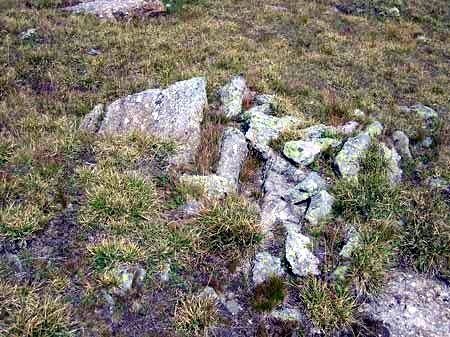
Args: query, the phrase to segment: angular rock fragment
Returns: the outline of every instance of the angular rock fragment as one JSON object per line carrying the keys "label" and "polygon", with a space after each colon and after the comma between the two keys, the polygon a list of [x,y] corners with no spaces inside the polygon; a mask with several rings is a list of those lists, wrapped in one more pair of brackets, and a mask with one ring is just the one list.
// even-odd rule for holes
{"label": "angular rock fragment", "polygon": [[205,176],[199,175],[190,175],[184,174],[179,179],[180,183],[185,185],[194,187],[203,190],[208,198],[215,199],[219,199],[232,194],[236,193],[236,188],[227,178],[221,177],[217,175],[209,175]]}
{"label": "angular rock fragment", "polygon": [[219,90],[219,94],[223,112],[224,116],[231,119],[237,117],[241,114],[242,110],[242,106],[245,94],[247,87],[246,82],[243,76],[237,76],[232,79],[230,83],[226,84],[224,87]]}
{"label": "angular rock fragment", "polygon": [[288,234],[286,241],[286,258],[290,265],[293,273],[298,276],[317,275],[320,273],[318,267],[319,261],[315,255],[310,251],[311,245],[311,240],[307,237],[297,232],[291,231]]}
{"label": "angular rock fragment", "polygon": [[322,190],[318,193],[312,196],[310,204],[306,213],[305,217],[311,224],[315,225],[326,219],[331,215],[334,199],[327,191]]}
{"label": "angular rock fragment", "polygon": [[311,164],[318,158],[319,154],[336,144],[340,142],[335,139],[331,138],[322,138],[311,141],[302,141],[304,140],[292,141],[286,142],[284,146],[283,153],[286,157],[292,160],[297,164],[306,166]]}
{"label": "angular rock fragment", "polygon": [[367,134],[362,134],[348,139],[345,143],[342,149],[338,154],[335,159],[335,163],[340,173],[343,178],[352,178],[357,177],[360,169],[360,163],[365,154],[369,148],[371,144],[371,137]]}
{"label": "angular rock fragment", "polygon": [[403,159],[410,160],[412,159],[412,155],[409,146],[409,139],[407,135],[403,132],[398,130],[399,131],[395,131],[392,135],[393,142],[396,149],[399,153]]}
{"label": "angular rock fragment", "polygon": [[384,127],[383,126],[380,122],[376,121],[374,121],[368,125],[363,133],[364,134],[366,134],[373,138],[377,138],[376,137],[381,135],[383,131]]}
{"label": "angular rock fragment", "polygon": [[422,104],[417,104],[410,107],[410,111],[414,112],[418,116],[424,119],[424,120],[428,120],[437,119],[438,117],[438,113],[433,109],[429,107]]}
{"label": "angular rock fragment", "polygon": [[83,130],[87,132],[94,133],[98,131],[103,120],[105,113],[103,104],[99,104],[94,107],[92,111],[85,116],[80,125],[80,129]]}
{"label": "angular rock fragment", "polygon": [[381,154],[385,161],[387,165],[387,176],[390,182],[394,184],[398,184],[401,180],[402,176],[402,171],[399,165],[401,158],[398,154],[395,148],[389,149],[384,143],[380,143],[380,148]]}
{"label": "angular rock fragment", "polygon": [[308,176],[292,189],[288,192],[287,200],[294,204],[296,204],[305,201],[322,190],[326,188],[326,182],[315,172],[311,172]]}
{"label": "angular rock fragment", "polygon": [[277,310],[276,310],[271,313],[271,317],[272,317],[279,320],[288,322],[290,321],[295,322],[299,322],[299,323],[305,320],[306,318],[301,312],[301,311],[295,308],[285,307],[284,308]]}
{"label": "angular rock fragment", "polygon": [[253,281],[255,285],[257,285],[266,281],[272,276],[283,276],[284,272],[281,263],[281,259],[272,255],[267,252],[261,252],[256,255],[253,270]]}

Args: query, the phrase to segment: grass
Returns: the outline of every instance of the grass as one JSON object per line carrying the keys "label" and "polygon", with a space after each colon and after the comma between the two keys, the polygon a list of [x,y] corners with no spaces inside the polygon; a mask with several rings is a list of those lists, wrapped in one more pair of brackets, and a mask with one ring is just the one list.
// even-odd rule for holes
{"label": "grass", "polygon": [[260,284],[255,288],[254,292],[253,307],[258,311],[270,311],[278,305],[282,303],[286,296],[286,289],[284,281],[281,277],[272,276],[265,282]]}
{"label": "grass", "polygon": [[231,196],[222,201],[213,201],[211,205],[205,208],[194,221],[194,225],[199,229],[200,244],[208,250],[215,252],[237,252],[256,245],[260,241],[261,237],[260,231],[258,225],[258,212],[248,204],[242,197]]}
{"label": "grass", "polygon": [[105,239],[100,242],[91,245],[88,250],[93,259],[96,269],[100,271],[111,268],[119,263],[133,263],[139,260],[142,256],[142,252],[138,246],[132,242],[124,240],[117,240]]}

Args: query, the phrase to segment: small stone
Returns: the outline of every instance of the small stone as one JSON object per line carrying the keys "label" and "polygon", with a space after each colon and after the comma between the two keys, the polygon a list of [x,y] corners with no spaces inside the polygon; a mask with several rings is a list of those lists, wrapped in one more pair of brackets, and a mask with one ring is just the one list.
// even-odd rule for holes
{"label": "small stone", "polygon": [[384,128],[382,124],[376,120],[368,125],[363,133],[368,135],[373,138],[375,138],[381,135]]}
{"label": "small stone", "polygon": [[349,121],[343,125],[338,127],[339,131],[346,135],[349,135],[356,131],[359,125],[359,123],[355,121]]}
{"label": "small stone", "polygon": [[300,310],[293,308],[285,307],[279,310],[276,310],[271,313],[271,317],[283,321],[287,321],[287,322],[291,321],[296,322],[301,322],[305,319],[304,315],[300,312]]}
{"label": "small stone", "polygon": [[19,34],[19,38],[22,40],[30,40],[36,38],[38,34],[37,33],[37,29],[35,28],[31,28],[24,31]]}
{"label": "small stone", "polygon": [[348,233],[348,238],[346,243],[342,248],[339,254],[339,256],[345,259],[350,259],[352,254],[360,245],[360,243],[361,239],[359,234],[356,229],[352,226],[349,230]]}
{"label": "small stone", "polygon": [[356,109],[353,111],[353,115],[359,117],[365,117],[365,115],[364,111],[363,111],[359,109]]}
{"label": "small stone", "polygon": [[223,301],[223,304],[230,313],[234,316],[238,314],[244,309],[242,307],[236,299],[232,298],[233,299],[228,299]]}
{"label": "small stone", "polygon": [[170,264],[166,263],[167,264],[164,264],[158,274],[159,278],[161,282],[166,283],[170,280]]}
{"label": "small stone", "polygon": [[278,104],[276,96],[272,95],[267,95],[267,94],[265,95],[257,95],[254,100],[256,105],[262,105],[267,104],[272,106]]}
{"label": "small stone", "polygon": [[441,177],[433,177],[435,178],[428,178],[426,184],[432,188],[439,189],[445,189],[449,188],[450,185],[448,181],[445,179]]}
{"label": "small stone", "polygon": [[418,144],[418,145],[422,147],[429,148],[433,145],[433,141],[432,137],[426,137],[423,141]]}
{"label": "small stone", "polygon": [[350,178],[354,178],[358,175],[360,168],[360,163],[362,159],[371,145],[371,138],[368,134],[364,133],[355,137],[349,138],[344,145],[342,149],[338,154],[335,159],[335,163],[342,177],[346,179]]}
{"label": "small stone", "polygon": [[196,200],[193,200],[181,206],[179,209],[184,215],[189,216],[194,216],[200,213],[202,206],[200,202]]}
{"label": "small stone", "polygon": [[120,266],[122,267],[117,267],[112,271],[115,279],[117,283],[117,289],[115,289],[115,294],[122,296],[124,296],[128,293],[133,289],[141,289],[142,285],[146,273],[144,269],[140,267],[135,267],[137,268],[126,266]]}
{"label": "small stone", "polygon": [[261,252],[256,255],[253,270],[253,281],[255,285],[257,285],[266,281],[272,276],[283,276],[284,272],[281,263],[281,259],[277,257],[273,256],[267,252]]}
{"label": "small stone", "polygon": [[102,54],[103,53],[99,50],[94,48],[92,48],[88,50],[87,53],[88,55],[93,56],[97,56]]}
{"label": "small stone", "polygon": [[400,10],[396,7],[391,7],[393,8],[389,8],[386,10],[386,14],[389,16],[394,17],[400,17]]}
{"label": "small stone", "polygon": [[430,120],[439,118],[438,117],[438,113],[433,109],[429,107],[422,104],[417,104],[415,105],[410,107],[410,111],[411,111],[417,114],[417,115],[425,120]]}
{"label": "small stone", "polygon": [[317,194],[312,196],[310,204],[306,213],[305,217],[311,224],[315,225],[328,218],[332,212],[333,202],[334,204],[334,198],[326,191],[322,190]]}
{"label": "small stone", "polygon": [[224,197],[228,195],[236,193],[236,187],[226,178],[215,175],[202,176],[200,175],[191,175],[183,174],[179,179],[180,183],[197,188],[201,189],[206,193],[207,197],[214,199],[219,199]]}
{"label": "small stone", "polygon": [[400,162],[401,158],[398,154],[395,148],[389,149],[384,143],[380,143],[380,147],[381,153],[387,164],[387,175],[390,182],[394,184],[398,184],[402,178],[402,170],[400,167]]}
{"label": "small stone", "polygon": [[85,116],[80,125],[80,130],[82,130],[91,133],[96,133],[99,129],[103,120],[105,113],[103,104],[99,104],[94,107],[92,111]]}
{"label": "small stone", "polygon": [[403,159],[410,160],[412,159],[412,155],[410,150],[409,147],[409,139],[407,135],[404,132],[397,130],[392,135],[393,142],[396,149],[399,153]]}
{"label": "small stone", "polygon": [[222,106],[224,116],[231,119],[235,118],[241,114],[243,101],[247,87],[246,82],[243,76],[236,76],[229,83],[219,90],[219,94]]}
{"label": "small stone", "polygon": [[291,232],[288,233],[286,241],[286,258],[290,265],[293,273],[298,276],[306,276],[310,274],[314,275],[318,275],[320,273],[318,268],[319,260],[313,254],[310,250],[312,244],[309,238],[297,232]]}

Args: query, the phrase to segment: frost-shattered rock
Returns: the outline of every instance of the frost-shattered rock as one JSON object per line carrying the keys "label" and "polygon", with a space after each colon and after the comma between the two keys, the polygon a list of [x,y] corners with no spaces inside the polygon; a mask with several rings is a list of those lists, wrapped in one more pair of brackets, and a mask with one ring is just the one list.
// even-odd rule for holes
{"label": "frost-shattered rock", "polygon": [[409,146],[409,139],[407,135],[403,132],[399,130],[396,130],[392,135],[393,142],[396,149],[399,153],[402,158],[403,159],[410,160],[412,159],[412,155]]}
{"label": "frost-shattered rock", "polygon": [[166,9],[164,3],[160,0],[95,0],[91,1],[86,1],[74,6],[63,8],[67,11],[78,14],[84,13],[91,14],[104,19],[115,19],[116,16],[130,16],[135,11],[141,10],[149,14],[156,14],[165,12]]}
{"label": "frost-shattered rock", "polygon": [[339,133],[339,129],[333,126],[330,126],[322,124],[317,124],[301,130],[302,135],[303,133],[303,138],[301,139],[305,140],[312,141],[324,138],[326,139],[331,138],[335,138]]}
{"label": "frost-shattered rock", "polygon": [[99,104],[94,107],[92,111],[85,116],[80,125],[80,129],[87,132],[94,133],[98,131],[100,127],[103,120],[105,113],[104,106],[103,104]]}
{"label": "frost-shattered rock", "polygon": [[450,292],[448,287],[443,283],[418,274],[399,272],[394,272],[386,285],[379,295],[373,301],[364,307],[365,314],[372,320],[381,321],[388,330],[391,337],[445,337],[450,336]]}
{"label": "frost-shattered rock", "polygon": [[255,285],[257,285],[266,281],[272,276],[283,276],[284,272],[281,263],[281,259],[278,257],[276,257],[267,252],[261,252],[256,255],[253,270],[253,281]]}
{"label": "frost-shattered rock", "polygon": [[321,221],[327,219],[331,215],[334,201],[334,198],[326,191],[323,190],[318,193],[312,196],[310,204],[306,213],[305,217],[311,224],[316,225]]}
{"label": "frost-shattered rock", "polygon": [[[178,163],[187,163],[193,160],[200,142],[200,127],[207,104],[206,81],[203,77],[188,80],[175,83],[164,90],[156,89],[151,89],[119,99],[105,107],[103,115],[99,106],[94,109],[92,113],[88,114],[82,124],[92,129],[94,125],[99,125],[98,134],[122,134],[137,131],[168,141],[172,141],[178,144],[178,152],[174,161]],[[97,116],[97,122],[94,121]]]}
{"label": "frost-shattered rock", "polygon": [[257,95],[254,99],[255,104],[260,105],[269,104],[267,105],[273,106],[278,104],[278,102],[276,97],[277,96],[264,94],[265,95]]}
{"label": "frost-shattered rock", "polygon": [[270,104],[263,104],[252,108],[244,113],[243,116],[244,121],[248,124],[248,129],[245,135],[255,149],[261,153],[266,160],[271,152],[269,145],[271,141],[278,138],[281,133],[300,124],[301,121],[298,118],[290,116],[282,117],[278,117],[267,115],[272,112]]}
{"label": "frost-shattered rock", "polygon": [[449,189],[450,187],[450,183],[445,179],[441,177],[431,177],[426,180],[426,184],[430,187],[436,189]]}
{"label": "frost-shattered rock", "polygon": [[371,137],[367,134],[363,133],[355,137],[349,138],[345,143],[342,149],[338,154],[335,159],[335,163],[342,177],[347,179],[357,177],[360,169],[360,163],[365,154],[369,148],[371,144]]}
{"label": "frost-shattered rock", "polygon": [[310,251],[312,245],[311,240],[307,237],[297,232],[291,231],[287,234],[286,245],[286,258],[289,263],[294,274],[300,276],[306,276],[310,274],[314,275],[318,275],[320,273],[318,268],[319,262],[318,258]]}
{"label": "frost-shattered rock", "polygon": [[221,177],[217,175],[209,175],[205,176],[199,175],[192,175],[184,174],[179,179],[180,183],[197,188],[205,192],[205,193],[208,198],[215,199],[222,198],[228,195],[236,193],[236,188],[227,178]]}
{"label": "frost-shattered rock", "polygon": [[243,76],[235,76],[229,83],[219,90],[219,94],[222,106],[222,111],[224,116],[231,119],[237,117],[241,114],[242,110],[242,106],[244,98],[247,88],[246,82]]}
{"label": "frost-shattered rock", "polygon": [[284,155],[298,164],[306,166],[312,164],[316,160],[320,153],[325,151],[332,146],[336,146],[339,142],[338,140],[331,138],[320,138],[310,141],[302,141],[304,140],[286,142],[284,146],[283,153]]}
{"label": "frost-shattered rock", "polygon": [[389,149],[384,143],[380,143],[380,148],[381,154],[386,162],[387,166],[387,176],[390,182],[394,184],[398,184],[401,180],[402,176],[402,171],[399,165],[401,158],[398,154],[395,148]]}
{"label": "frost-shattered rock", "polygon": [[291,203],[295,204],[300,203],[305,201],[322,190],[326,188],[326,183],[324,179],[319,176],[316,172],[311,172],[309,175],[292,189],[289,192],[287,198]]}
{"label": "frost-shattered rock", "polygon": [[37,29],[35,28],[30,28],[24,31],[19,34],[19,38],[22,40],[29,40],[34,39],[38,36]]}
{"label": "frost-shattered rock", "polygon": [[248,149],[246,139],[242,132],[235,128],[230,127],[225,129],[222,139],[219,163],[217,169],[216,174],[229,180],[232,185],[237,189],[241,170],[248,153]]}
{"label": "frost-shattered rock", "polygon": [[359,123],[355,121],[350,121],[340,126],[339,125],[338,129],[340,132],[346,135],[349,135],[356,131],[358,129]]}

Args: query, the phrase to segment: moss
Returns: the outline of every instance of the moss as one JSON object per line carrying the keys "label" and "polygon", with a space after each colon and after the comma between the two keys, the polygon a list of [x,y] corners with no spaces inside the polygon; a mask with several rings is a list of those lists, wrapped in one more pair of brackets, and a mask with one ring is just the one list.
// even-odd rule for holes
{"label": "moss", "polygon": [[274,309],[277,305],[281,304],[286,296],[286,289],[284,281],[280,278],[275,276],[271,276],[267,281],[256,286],[254,293],[253,306],[257,311],[270,311]]}

